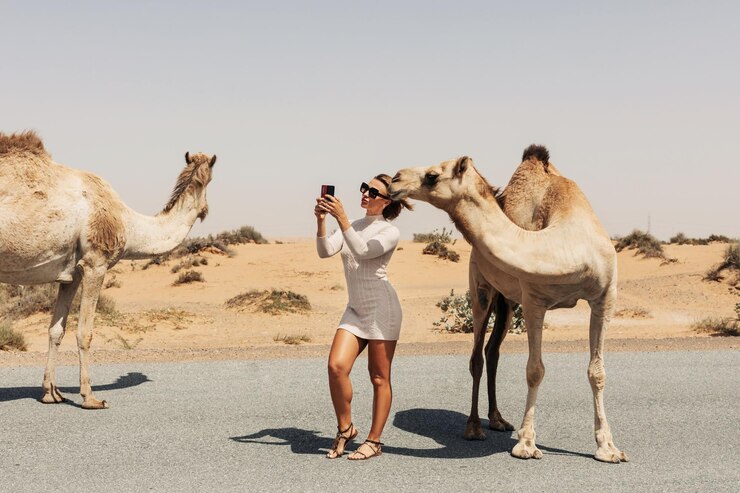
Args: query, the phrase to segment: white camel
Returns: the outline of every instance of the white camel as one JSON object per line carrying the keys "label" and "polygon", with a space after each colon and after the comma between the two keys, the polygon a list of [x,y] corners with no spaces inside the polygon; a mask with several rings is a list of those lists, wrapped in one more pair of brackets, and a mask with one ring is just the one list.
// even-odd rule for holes
{"label": "white camel", "polygon": [[201,153],[185,155],[186,165],[180,174],[170,199],[163,211],[155,216],[145,216],[134,211],[124,204],[109,184],[94,174],[66,167],[53,161],[34,131],[18,134],[0,134],[0,282],[24,285],[59,282],[59,291],[49,330],[49,351],[43,382],[42,403],[57,403],[65,400],[56,385],[55,374],[57,351],[65,332],[70,306],[78,287],[82,287],[77,339],[80,367],[80,392],[85,410],[107,408],[107,402],[94,398],[89,375],[89,355],[96,306],[106,272],[121,259],[138,259],[161,255],[177,247],[188,233],[197,218],[204,219],[208,210],[206,191],[216,158]]}
{"label": "white camel", "polygon": [[[594,457],[601,461],[616,463],[629,460],[614,444],[604,410],[603,395],[605,376],[603,361],[604,332],[615,303],[617,288],[616,253],[608,235],[594,213],[586,198],[575,183],[561,176],[554,175],[537,207],[543,218],[542,228],[537,231],[525,230],[513,223],[502,210],[491,187],[475,168],[471,159],[465,156],[427,168],[410,168],[400,170],[393,179],[389,192],[394,199],[409,197],[427,202],[447,212],[457,227],[474,249],[477,270],[494,289],[508,300],[521,304],[528,335],[529,353],[526,372],[528,391],[524,416],[512,455],[521,458],[542,458],[542,453],[535,444],[534,413],[537,392],[544,375],[544,367],[541,356],[542,330],[545,313],[550,309],[573,307],[579,299],[587,300],[591,309],[589,336],[590,342],[590,359],[588,375],[594,397],[595,437],[598,446]],[[546,159],[547,151],[540,147],[524,158]]]}

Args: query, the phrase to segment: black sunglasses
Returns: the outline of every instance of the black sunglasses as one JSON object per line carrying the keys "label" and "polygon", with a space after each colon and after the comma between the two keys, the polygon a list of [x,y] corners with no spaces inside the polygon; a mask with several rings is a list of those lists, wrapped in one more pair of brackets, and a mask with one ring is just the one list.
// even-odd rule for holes
{"label": "black sunglasses", "polygon": [[370,197],[374,199],[379,196],[383,198],[388,200],[392,200],[390,197],[379,192],[379,190],[373,187],[371,187],[366,183],[364,182],[361,184],[360,191],[364,194],[366,191]]}

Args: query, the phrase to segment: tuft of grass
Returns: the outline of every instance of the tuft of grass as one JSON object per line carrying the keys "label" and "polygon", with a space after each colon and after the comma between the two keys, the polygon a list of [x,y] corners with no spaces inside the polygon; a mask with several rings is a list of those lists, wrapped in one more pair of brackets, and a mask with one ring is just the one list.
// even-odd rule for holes
{"label": "tuft of grass", "polygon": [[723,318],[717,317],[708,317],[697,322],[692,326],[696,331],[703,332],[707,332],[713,335],[720,336],[740,336],[740,303],[736,303],[735,308],[736,315],[734,319],[730,317]]}
{"label": "tuft of grass", "polygon": [[190,271],[182,272],[180,275],[173,283],[174,286],[196,282],[205,282],[205,280],[200,272],[192,270],[188,270]]}
{"label": "tuft of grass", "polygon": [[[438,302],[436,306],[440,308],[444,314],[438,321],[433,322],[433,326],[440,330],[453,333],[470,333],[474,331],[473,316],[470,294],[469,290],[463,295],[455,295],[452,289],[450,294]],[[512,321],[508,333],[520,334],[526,331],[520,305],[517,305],[514,310]],[[486,329],[487,331],[493,328],[495,320],[495,314],[491,313]]]}
{"label": "tuft of grass", "polygon": [[630,308],[624,308],[616,311],[614,314],[615,317],[624,318],[643,319],[652,317],[649,311],[641,307],[632,307]]}
{"label": "tuft of grass", "polygon": [[179,263],[171,268],[171,273],[176,273],[183,269],[187,269],[193,267],[197,267],[201,265],[207,265],[208,263],[207,259],[202,257],[187,257]]}
{"label": "tuft of grass", "polygon": [[5,351],[15,350],[22,351],[27,351],[27,344],[24,335],[13,328],[9,321],[0,321],[0,350]]}
{"label": "tuft of grass", "polygon": [[271,289],[262,291],[253,290],[240,294],[226,301],[225,308],[240,310],[246,307],[254,307],[263,312],[275,315],[286,312],[289,313],[297,313],[311,311],[311,306],[307,296],[286,290]]}
{"label": "tuft of grass", "polygon": [[282,342],[289,345],[298,345],[304,342],[310,342],[311,340],[309,336],[305,335],[284,335],[278,334],[272,339],[276,342]]}

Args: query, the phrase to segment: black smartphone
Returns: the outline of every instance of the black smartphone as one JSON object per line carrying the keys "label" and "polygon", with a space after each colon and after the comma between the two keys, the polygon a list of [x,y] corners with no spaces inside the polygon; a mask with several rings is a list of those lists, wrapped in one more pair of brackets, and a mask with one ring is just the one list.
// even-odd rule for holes
{"label": "black smartphone", "polygon": [[325,197],[323,196],[328,195],[334,196],[335,191],[335,187],[332,185],[322,185],[321,188],[321,197]]}

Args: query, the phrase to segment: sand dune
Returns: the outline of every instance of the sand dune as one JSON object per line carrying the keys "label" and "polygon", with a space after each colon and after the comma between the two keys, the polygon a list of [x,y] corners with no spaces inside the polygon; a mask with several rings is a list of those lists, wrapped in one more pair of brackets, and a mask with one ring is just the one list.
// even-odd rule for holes
{"label": "sand dune", "polygon": [[[206,282],[172,286],[178,275],[170,272],[180,259],[142,269],[143,261],[119,263],[112,272],[121,285],[102,292],[114,300],[121,315],[116,317],[99,316],[97,321],[93,349],[117,349],[125,346],[146,349],[180,350],[210,348],[271,347],[284,344],[275,340],[280,336],[305,336],[311,346],[328,344],[347,300],[341,264],[338,258],[321,260],[317,257],[313,240],[303,239],[263,245],[250,244],[234,247],[236,255],[231,258],[213,253],[202,253],[209,263],[194,269],[202,273]],[[677,263],[661,266],[659,260],[634,257],[632,250],[619,253],[619,293],[617,311],[606,338],[629,339],[694,338],[709,337],[692,331],[691,323],[707,316],[732,316],[735,303],[740,302],[740,291],[726,284],[701,281],[705,272],[720,259],[727,245],[713,244],[704,246],[666,246],[666,254],[679,259]],[[389,266],[389,277],[399,293],[404,313],[401,343],[448,343],[470,341],[470,334],[449,334],[434,330],[433,324],[443,314],[435,304],[453,289],[462,295],[467,288],[467,263],[471,246],[459,239],[452,248],[462,255],[459,263],[454,263],[420,253],[424,245],[407,241],[401,243]],[[223,304],[232,297],[249,290],[274,289],[292,290],[309,298],[312,309],[305,313],[273,315],[260,312],[227,310]],[[549,311],[546,321],[545,341],[587,340],[588,306],[582,301],[574,309]],[[48,345],[47,333],[48,315],[38,314],[15,324],[29,341],[29,351],[45,352]],[[75,350],[76,342],[72,332],[62,342],[62,350]],[[526,340],[526,335],[512,335],[507,340]]]}

